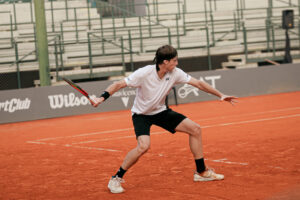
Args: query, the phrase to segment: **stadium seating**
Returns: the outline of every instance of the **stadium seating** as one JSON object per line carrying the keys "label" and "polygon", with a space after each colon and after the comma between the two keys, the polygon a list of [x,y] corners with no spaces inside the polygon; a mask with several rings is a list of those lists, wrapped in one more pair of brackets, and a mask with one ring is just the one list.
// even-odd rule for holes
{"label": "stadium seating", "polygon": [[[297,1],[284,2],[275,0],[271,6],[268,2],[255,0],[250,3],[243,0],[217,1],[195,0],[161,1],[149,0],[144,4],[145,16],[135,15],[133,7],[115,4],[114,1],[105,1],[95,0],[87,1],[73,0],[69,1],[61,0],[52,1],[45,1],[45,8],[47,24],[49,62],[52,78],[56,81],[55,75],[68,75],[74,79],[84,79],[96,77],[106,77],[123,75],[126,71],[134,70],[134,63],[153,60],[153,51],[163,44],[170,44],[177,48],[181,58],[207,56],[209,60],[214,55],[228,55],[228,62],[224,62],[221,67],[225,69],[230,68],[257,67],[259,62],[280,60],[283,56],[285,44],[285,33],[281,26],[281,18],[282,10],[293,9],[295,16],[299,16],[299,6]],[[0,15],[1,19],[0,26],[0,73],[10,73],[16,71],[27,71],[39,69],[35,39],[34,16],[34,6],[31,0],[1,0],[0,5]],[[291,46],[292,50],[299,48],[299,27],[290,30]],[[296,63],[300,55],[299,51],[292,51],[293,58]]]}

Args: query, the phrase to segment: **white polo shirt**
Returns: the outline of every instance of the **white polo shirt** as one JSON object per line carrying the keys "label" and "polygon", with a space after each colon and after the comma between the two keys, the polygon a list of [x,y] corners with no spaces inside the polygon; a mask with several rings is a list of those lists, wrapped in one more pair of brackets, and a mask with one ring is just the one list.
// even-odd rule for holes
{"label": "white polo shirt", "polygon": [[191,79],[191,76],[186,73],[182,70],[176,67],[170,72],[166,73],[164,77],[161,80],[159,77],[156,70],[156,65],[149,65],[144,67],[140,68],[134,72],[129,76],[125,78],[125,81],[129,87],[133,87],[137,88],[136,91],[136,95],[132,109],[131,108],[132,113],[149,115],[153,115],[165,110],[166,110],[165,99],[168,94],[172,88],[175,84],[186,83]]}

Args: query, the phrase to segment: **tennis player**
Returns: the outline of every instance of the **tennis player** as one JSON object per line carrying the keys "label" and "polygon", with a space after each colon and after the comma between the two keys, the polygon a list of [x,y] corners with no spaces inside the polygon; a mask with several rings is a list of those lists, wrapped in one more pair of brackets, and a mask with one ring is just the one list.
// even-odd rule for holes
{"label": "tennis player", "polygon": [[138,160],[142,155],[146,153],[150,146],[150,128],[153,124],[161,127],[174,134],[177,131],[186,133],[189,137],[189,146],[195,160],[196,166],[196,170],[193,177],[193,181],[205,181],[220,180],[224,179],[224,175],[215,173],[212,169],[207,168],[204,161],[204,156],[202,146],[202,139],[200,126],[185,116],[172,110],[165,105],[165,98],[175,84],[182,84],[187,83],[201,90],[214,95],[220,98],[220,100],[229,102],[232,104],[236,103],[236,97],[232,96],[228,96],[215,89],[208,84],[204,82],[192,77],[179,68],[177,68],[178,62],[177,50],[171,46],[166,45],[157,49],[154,60],[156,64],[147,66],[140,68],[124,79],[116,82],[107,87],[107,88],[99,98],[95,98],[93,106],[96,107],[120,89],[128,86],[136,88],[136,95],[132,109],[132,119],[137,140],[137,146],[128,153],[118,171],[110,180],[108,186],[109,190],[113,193],[123,193],[124,189],[121,184],[123,182],[123,177],[127,170],[131,168]]}

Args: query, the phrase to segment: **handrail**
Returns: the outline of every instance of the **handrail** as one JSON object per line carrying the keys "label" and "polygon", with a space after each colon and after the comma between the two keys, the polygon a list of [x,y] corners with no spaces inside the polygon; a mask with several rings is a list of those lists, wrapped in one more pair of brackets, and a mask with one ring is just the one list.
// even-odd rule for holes
{"label": "handrail", "polygon": [[[236,6],[232,15],[225,19],[217,19],[215,15],[222,10],[217,0],[202,0],[199,4],[205,3],[206,8],[192,11],[187,10],[187,0],[174,0],[167,2],[162,2],[158,0],[154,0],[150,2],[135,4],[140,6],[145,5],[149,12],[145,15],[135,19],[135,24],[129,24],[125,17],[130,16],[137,17],[135,13],[120,6],[103,2],[109,9],[120,12],[119,18],[114,12],[112,18],[98,17],[94,17],[87,13],[83,19],[79,15],[80,9],[88,9],[83,12],[89,12],[90,5],[79,7],[73,6],[65,0],[66,7],[62,8],[54,8],[54,1],[49,1],[50,9],[46,9],[49,15],[48,26],[48,30],[54,38],[49,41],[49,46],[55,49],[55,61],[57,67],[63,69],[63,56],[65,48],[69,41],[64,38],[65,29],[69,25],[75,26],[70,30],[75,36],[70,43],[85,44],[89,41],[86,36],[81,33],[94,32],[91,36],[94,37],[90,42],[94,44],[102,41],[106,43],[110,43],[109,48],[114,46],[120,50],[120,54],[130,53],[131,66],[133,62],[132,55],[137,55],[142,52],[153,51],[146,48],[148,37],[161,37],[164,42],[175,45],[177,49],[192,48],[206,48],[208,59],[211,59],[211,48],[218,45],[219,42],[226,40],[237,40],[241,46],[244,45],[245,56],[248,56],[252,47],[257,44],[265,44],[264,50],[273,53],[273,58],[277,58],[277,50],[282,47],[284,39],[281,31],[280,14],[280,10],[287,8],[296,9],[295,16],[296,21],[294,30],[289,30],[292,36],[291,41],[295,41],[291,48],[295,48],[297,44],[300,48],[300,28],[298,20],[300,11],[300,0],[298,0],[298,5],[290,0],[284,2],[285,6],[274,6],[270,3],[266,6],[255,8],[247,8],[244,0],[231,0],[236,2]],[[9,37],[9,32],[5,33],[5,41],[11,39],[11,47],[15,52],[16,59],[9,67],[18,64],[30,56],[34,55],[35,50],[28,52],[24,55],[20,56],[18,46],[20,42],[14,33],[24,25],[35,23],[28,16],[28,21],[21,22],[20,20],[16,21],[16,0],[11,0],[11,11],[0,11],[0,13],[6,13],[10,14],[10,23],[6,22],[0,23],[0,27],[7,26],[7,30],[12,31]],[[196,40],[201,43],[191,47],[185,47],[183,44],[187,31],[191,31],[191,27],[205,36]],[[263,36],[263,41],[248,41],[253,31],[260,31]],[[66,10],[66,18],[58,23],[55,20],[55,11],[60,11]],[[160,5],[164,6],[172,3],[174,11],[162,14]],[[246,20],[251,21],[262,19],[262,26],[249,25],[244,23]],[[185,19],[194,14],[204,17],[191,22]],[[105,20],[112,20],[113,25],[110,27],[105,27]],[[84,30],[79,28],[82,21],[89,26]],[[264,19],[254,14],[252,11],[257,11],[261,13]],[[165,19],[172,20],[173,24],[169,25],[163,21]],[[160,35],[155,35],[155,30],[162,30]],[[124,31],[124,38],[117,32],[121,30]],[[32,37],[33,32],[25,35],[25,37]],[[107,35],[113,35],[111,40]],[[210,70],[211,68],[210,60],[208,60]],[[36,40],[30,38],[31,42]],[[118,25],[117,19],[120,21]]]}
{"label": "handrail", "polygon": [[[92,56],[91,36],[99,38],[103,41],[101,42],[108,42],[113,45],[120,48],[121,52],[120,53],[122,61],[121,60],[123,68],[123,73],[125,73],[126,69],[125,63],[124,52],[123,38],[121,36],[120,39],[121,43],[120,45],[115,43],[115,42],[110,41],[105,38],[101,38],[101,37],[95,35],[94,32],[87,32],[88,42],[88,46],[89,62],[89,66],[90,72],[92,75],[93,65],[93,59],[92,61],[93,54]],[[102,52],[105,56],[105,53],[104,48]],[[101,45],[104,46],[104,44]],[[132,53],[132,51],[129,52]]]}
{"label": "handrail", "polygon": [[[24,55],[20,58],[19,57],[19,51],[18,44],[24,42],[20,42],[15,39],[13,39],[13,47],[15,50],[15,56],[16,60],[8,66],[10,67],[14,67],[12,66],[16,65],[17,71],[17,83],[19,90],[21,87],[21,81],[20,70],[20,66],[19,64],[23,61],[29,56],[33,55],[37,55],[37,51],[36,46],[35,44],[35,49]],[[55,38],[50,39],[48,42],[48,44],[52,43],[53,41],[56,42],[56,41],[58,37],[60,41],[60,35],[58,34],[53,37]],[[61,56],[61,66],[63,66],[62,59],[62,55]],[[34,60],[37,60],[37,58],[36,56]],[[58,68],[57,64],[56,66],[56,70]],[[57,52],[55,50],[55,56]],[[60,50],[60,54],[63,54],[62,53]],[[57,63],[58,63],[56,59],[55,61]],[[56,44],[55,43],[55,48],[56,48]]]}
{"label": "handrail", "polygon": [[[104,4],[112,8],[114,8],[121,11],[122,12],[123,12],[130,15],[130,16],[134,16],[136,17],[138,16],[134,13],[128,11],[115,5],[111,4],[110,3],[99,0],[97,0],[101,2],[101,4]],[[150,16],[149,14],[147,19],[147,17],[143,17],[142,15],[142,18],[150,22],[153,22],[161,26],[161,27],[168,28],[168,27],[162,24],[159,21],[155,20],[157,21],[152,21],[151,18],[149,20],[149,16]],[[149,3],[140,3],[138,4],[133,4],[136,5],[149,5]]]}

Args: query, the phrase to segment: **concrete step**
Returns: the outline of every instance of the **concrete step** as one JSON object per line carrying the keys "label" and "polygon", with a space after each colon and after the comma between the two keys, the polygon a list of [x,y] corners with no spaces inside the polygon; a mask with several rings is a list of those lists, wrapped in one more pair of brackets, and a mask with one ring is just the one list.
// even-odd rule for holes
{"label": "concrete step", "polygon": [[92,78],[107,77],[124,75],[125,72],[123,66],[112,66],[108,67],[103,67],[88,69],[79,69],[69,70],[54,72],[50,72],[51,76],[53,77],[57,77],[57,76],[61,77],[65,77],[71,79],[81,79]]}
{"label": "concrete step", "polygon": [[92,72],[93,73],[99,73],[121,71],[123,70],[123,66],[111,66],[107,67],[103,67],[88,69],[79,69],[77,68],[73,70],[67,70],[55,72],[55,71],[49,73],[53,76],[57,76],[56,75],[57,72],[59,76],[66,76],[82,74],[88,74]]}
{"label": "concrete step", "polygon": [[225,69],[233,69],[248,68],[253,68],[258,67],[258,64],[256,63],[248,63],[246,64],[242,62],[223,62],[222,64],[222,68]]}

